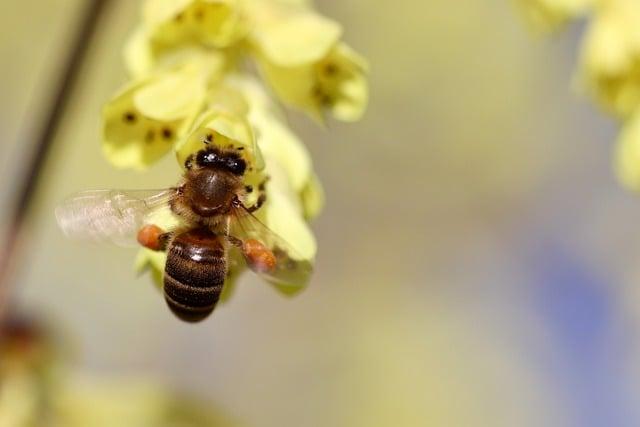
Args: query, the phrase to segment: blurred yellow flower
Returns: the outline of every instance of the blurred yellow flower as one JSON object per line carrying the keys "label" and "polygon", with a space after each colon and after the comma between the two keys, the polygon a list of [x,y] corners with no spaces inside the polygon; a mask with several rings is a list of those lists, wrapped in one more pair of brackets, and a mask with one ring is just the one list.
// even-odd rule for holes
{"label": "blurred yellow flower", "polygon": [[640,191],[640,1],[636,0],[520,0],[521,4],[529,8],[529,12],[540,17],[551,17],[547,22],[551,27],[583,12],[591,12],[589,25],[582,48],[580,68],[577,73],[578,80],[588,93],[605,109],[623,121],[623,129],[619,138],[614,161],[617,175],[622,184],[633,190]]}
{"label": "blurred yellow flower", "polygon": [[633,0],[608,0],[601,2],[588,31],[582,53],[582,66],[580,71],[581,77],[588,89],[597,99],[601,103],[620,117],[626,117],[634,111],[640,103],[640,2]]}
{"label": "blurred yellow flower", "polygon": [[523,12],[527,20],[534,28],[545,31],[550,31],[558,29],[570,20],[575,18],[585,13],[592,7],[595,0],[516,0],[518,5]]}
{"label": "blurred yellow flower", "polygon": [[101,426],[169,427],[180,426],[233,426],[237,423],[213,407],[174,394],[152,382],[140,380],[101,380],[97,378],[82,378],[71,373],[63,356],[67,355],[61,342],[48,328],[32,319],[10,316],[0,327],[0,427],[56,426],[72,427]]}

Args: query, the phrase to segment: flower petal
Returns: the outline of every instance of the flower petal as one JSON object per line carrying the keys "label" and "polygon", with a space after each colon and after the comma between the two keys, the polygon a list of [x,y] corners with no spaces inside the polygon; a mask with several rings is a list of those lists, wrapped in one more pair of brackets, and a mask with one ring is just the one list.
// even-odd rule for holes
{"label": "flower petal", "polygon": [[285,171],[275,162],[266,157],[266,172],[270,178],[266,188],[268,196],[267,201],[257,214],[271,230],[277,234],[293,247],[301,259],[312,261],[315,257],[317,249],[315,238],[303,216],[303,211],[299,197],[293,190],[287,180]]}
{"label": "flower petal", "polygon": [[628,117],[640,103],[640,24],[640,3],[626,1],[604,2],[598,12],[588,31],[582,53],[582,63],[580,74],[587,87],[603,105],[621,117]]}
{"label": "flower petal", "polygon": [[254,78],[245,77],[232,82],[237,86],[244,96],[248,105],[247,117],[255,131],[257,143],[263,156],[278,162],[279,166],[285,170],[290,184],[295,191],[300,192],[310,178],[312,166],[310,154],[304,145],[292,131],[284,123],[279,110],[262,87]]}
{"label": "flower petal", "polygon": [[261,170],[264,166],[261,154],[257,146],[250,126],[245,119],[240,116],[234,115],[219,111],[209,111],[199,118],[198,122],[187,138],[180,141],[175,147],[178,161],[182,167],[186,165],[190,157],[196,155],[200,150],[205,149],[211,144],[226,148],[239,148],[247,164],[249,172]]}
{"label": "flower petal", "polygon": [[124,60],[128,73],[135,78],[141,78],[151,71],[155,61],[153,53],[146,30],[143,26],[139,26],[132,33],[127,40],[124,49]]}
{"label": "flower petal", "polygon": [[[276,185],[268,184],[268,200],[260,211],[258,216],[265,224],[270,229],[291,246],[296,251],[290,255],[295,258],[313,263],[317,249],[315,238],[311,230],[301,214],[300,207],[287,191]],[[274,285],[280,292],[290,295],[301,291],[308,284],[309,278],[306,274],[300,276],[300,282],[288,285]]]}
{"label": "flower petal", "polygon": [[162,77],[135,92],[133,101],[136,109],[149,118],[160,121],[170,121],[179,120],[194,114],[200,107],[204,99],[205,86],[203,77],[193,70],[190,71],[172,73]]}
{"label": "flower petal", "polygon": [[249,10],[253,12],[254,28],[251,34],[251,41],[255,49],[270,62],[285,67],[294,67],[312,63],[327,55],[329,51],[338,41],[342,34],[342,28],[338,23],[320,15],[307,8],[291,6],[278,5],[274,2],[254,2]]}

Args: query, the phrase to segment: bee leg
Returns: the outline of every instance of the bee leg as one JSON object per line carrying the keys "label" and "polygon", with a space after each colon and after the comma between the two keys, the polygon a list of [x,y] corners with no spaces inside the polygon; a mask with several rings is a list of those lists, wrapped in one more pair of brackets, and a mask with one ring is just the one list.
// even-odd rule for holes
{"label": "bee leg", "polygon": [[192,154],[190,154],[185,161],[184,165],[187,170],[191,170],[193,167],[194,159],[194,155]]}
{"label": "bee leg", "polygon": [[260,194],[257,201],[253,206],[247,207],[247,212],[252,213],[260,209],[266,200],[266,194]]}
{"label": "bee leg", "polygon": [[159,248],[158,250],[162,251],[166,250],[168,246],[170,241],[174,238],[176,233],[174,232],[165,232],[158,237],[159,244]]}
{"label": "bee leg", "polygon": [[240,239],[233,236],[227,236],[227,240],[233,245],[241,249],[242,249],[243,245],[243,241]]}

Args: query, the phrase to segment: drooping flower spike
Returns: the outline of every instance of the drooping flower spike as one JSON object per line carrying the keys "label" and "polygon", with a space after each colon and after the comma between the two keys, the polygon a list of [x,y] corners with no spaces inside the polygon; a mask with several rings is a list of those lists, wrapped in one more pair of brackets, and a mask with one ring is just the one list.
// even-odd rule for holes
{"label": "drooping flower spike", "polygon": [[[305,146],[289,128],[278,100],[322,122],[329,116],[345,121],[354,121],[361,117],[368,101],[367,64],[363,58],[341,40],[343,30],[337,23],[316,13],[307,0],[147,0],[143,5],[142,21],[133,32],[124,50],[125,62],[132,79],[104,108],[103,149],[108,160],[117,167],[145,170],[167,153],[174,152],[180,167],[187,168],[196,154],[211,143],[225,149],[236,148],[248,166],[243,177],[246,188],[262,187],[269,197],[255,214],[268,228],[295,247],[301,259],[313,260],[317,249],[315,239],[308,224],[322,209],[324,194],[319,180],[312,168],[312,160]],[[150,271],[157,284],[162,282],[166,253],[142,248],[136,261],[138,271]],[[231,295],[234,282],[244,267],[242,262],[232,259],[222,298]],[[152,221],[161,229],[171,229],[178,219],[169,209],[158,214]],[[278,288],[288,295],[299,291],[306,283]],[[255,204],[258,195],[248,191],[246,204]],[[278,99],[272,99],[271,88]]]}

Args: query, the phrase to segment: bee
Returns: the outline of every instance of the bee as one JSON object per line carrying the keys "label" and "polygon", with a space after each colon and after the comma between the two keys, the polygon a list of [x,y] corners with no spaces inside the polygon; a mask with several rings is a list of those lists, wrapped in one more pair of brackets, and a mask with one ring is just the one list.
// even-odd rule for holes
{"label": "bee", "polygon": [[[247,194],[255,190],[251,187],[245,187],[243,177],[248,165],[237,149],[209,146],[188,158],[185,163],[186,171],[181,181],[174,187],[161,190],[97,190],[80,192],[63,202],[56,210],[56,217],[61,230],[70,237],[106,240],[125,245],[134,242],[155,251],[166,251],[167,257],[164,273],[164,297],[171,311],[180,319],[187,322],[200,322],[213,312],[220,297],[225,281],[234,265],[230,265],[232,259],[243,259],[246,265],[269,283],[286,286],[298,286],[307,282],[312,270],[311,262],[301,258],[291,246],[264,225],[254,214],[266,202],[265,181],[257,187],[258,197],[253,205],[245,205]],[[172,229],[166,230],[153,223],[154,214],[163,209],[169,209],[179,221]],[[242,256],[232,257],[232,251],[237,251]]]}

